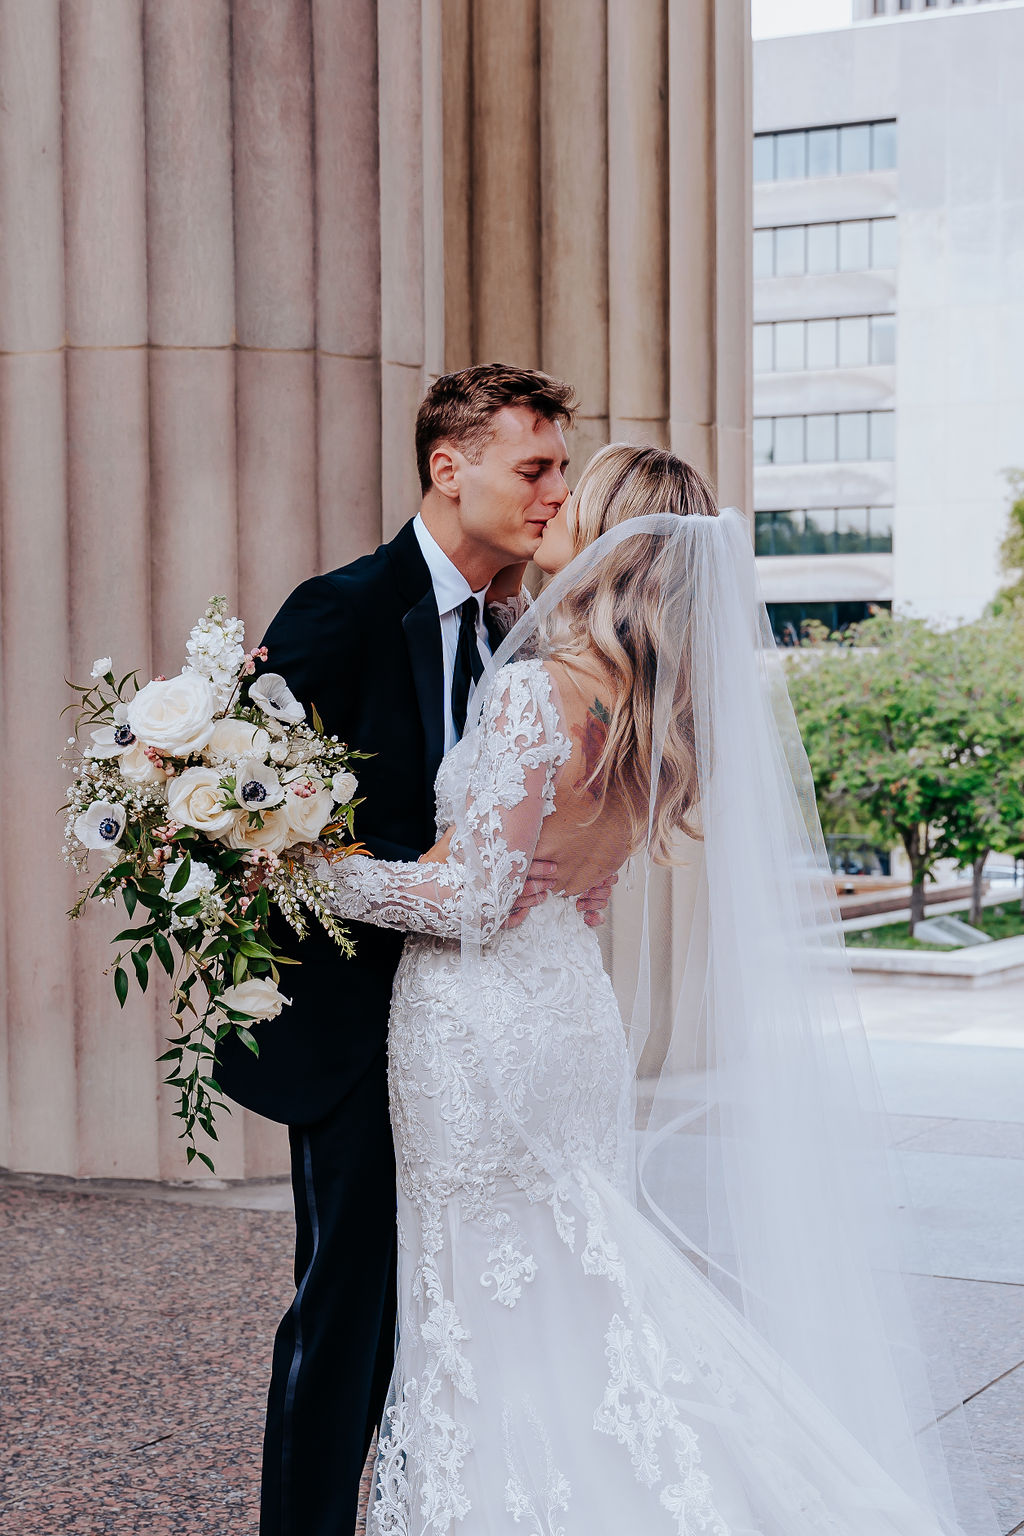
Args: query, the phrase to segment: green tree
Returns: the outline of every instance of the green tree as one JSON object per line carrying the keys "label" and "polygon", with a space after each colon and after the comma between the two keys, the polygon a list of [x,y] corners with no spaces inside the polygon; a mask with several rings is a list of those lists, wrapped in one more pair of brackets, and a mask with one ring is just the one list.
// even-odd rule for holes
{"label": "green tree", "polygon": [[912,870],[911,927],[924,916],[924,885],[939,858],[952,857],[973,870],[973,917],[980,915],[984,861],[992,851],[1011,851],[1024,840],[1024,638],[1019,611],[1011,610],[951,631],[939,631],[918,620],[881,615],[827,640],[823,631],[811,632],[789,665],[790,691],[809,758],[826,828],[852,816],[878,840],[903,845]]}
{"label": "green tree", "polygon": [[1000,613],[1016,605],[1024,605],[1024,471],[1014,469],[1005,472],[1013,498],[1009,515],[1009,525],[1000,546],[1000,564],[1002,572],[1012,578],[1010,584],[999,591],[993,606],[995,612]]}
{"label": "green tree", "polygon": [[982,913],[983,871],[990,852],[1013,853],[1024,841],[1024,635],[1019,615],[1010,608],[953,632],[950,639],[956,689],[963,696],[964,706],[958,736],[947,745],[952,768],[953,801],[943,840],[961,865],[972,869],[971,922],[979,921]]}
{"label": "green tree", "polygon": [[884,844],[902,843],[912,871],[911,925],[924,916],[924,884],[944,850],[942,834],[948,820],[953,790],[951,765],[941,746],[956,732],[958,703],[952,682],[947,638],[919,620],[877,616],[828,641],[813,632],[794,655],[789,668],[790,692],[807,751],[825,824],[853,813],[866,831]]}

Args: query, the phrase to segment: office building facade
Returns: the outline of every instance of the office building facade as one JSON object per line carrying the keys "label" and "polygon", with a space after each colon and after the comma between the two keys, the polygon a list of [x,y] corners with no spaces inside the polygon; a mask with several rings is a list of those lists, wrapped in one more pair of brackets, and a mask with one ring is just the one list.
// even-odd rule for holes
{"label": "office building facade", "polygon": [[754,167],[754,433],[756,536],[761,576],[778,636],[789,638],[808,617],[839,627],[889,603],[946,622],[975,617],[999,586],[998,549],[1010,504],[1004,470],[1024,464],[1024,115],[1016,61],[1024,57],[1024,2],[1009,0],[970,5],[870,0],[849,28],[755,44]]}

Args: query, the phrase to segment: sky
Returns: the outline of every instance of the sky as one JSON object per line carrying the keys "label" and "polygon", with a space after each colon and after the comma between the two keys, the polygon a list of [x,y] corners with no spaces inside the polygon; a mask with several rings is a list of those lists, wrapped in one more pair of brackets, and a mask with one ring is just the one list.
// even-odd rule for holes
{"label": "sky", "polygon": [[752,0],[752,28],[754,38],[830,29],[848,25],[851,19],[851,0]]}

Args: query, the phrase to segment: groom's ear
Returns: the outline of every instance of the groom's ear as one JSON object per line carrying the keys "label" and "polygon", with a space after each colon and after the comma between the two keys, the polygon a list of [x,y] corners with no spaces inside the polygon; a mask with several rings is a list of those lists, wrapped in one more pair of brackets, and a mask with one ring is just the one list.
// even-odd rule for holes
{"label": "groom's ear", "polygon": [[430,453],[429,464],[432,486],[449,500],[457,500],[460,494],[459,475],[459,455],[450,447],[444,444],[439,444]]}

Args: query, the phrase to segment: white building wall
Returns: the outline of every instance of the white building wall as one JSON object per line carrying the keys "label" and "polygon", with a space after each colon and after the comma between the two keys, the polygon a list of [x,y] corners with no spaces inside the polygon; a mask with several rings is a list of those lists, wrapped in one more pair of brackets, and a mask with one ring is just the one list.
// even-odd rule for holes
{"label": "white building wall", "polygon": [[[999,0],[985,5],[921,11],[818,34],[761,41],[755,45],[755,132],[897,118],[898,166],[896,173],[760,184],[755,188],[755,223],[789,223],[895,212],[898,219],[898,272],[763,280],[755,291],[755,318],[790,318],[805,314],[880,312],[895,301],[897,332],[895,369],[857,369],[848,375],[759,375],[755,383],[755,414],[775,414],[779,400],[792,409],[811,392],[819,410],[879,408],[888,387],[896,409],[895,464],[771,467],[756,472],[757,507],[840,505],[880,499],[882,478],[890,476],[896,511],[890,590],[897,607],[949,621],[977,616],[999,585],[997,552],[1010,505],[1003,470],[1024,464],[1024,97],[1020,83],[1024,50],[1024,0]],[[798,584],[805,601],[815,564],[822,579],[817,601],[840,600],[838,571],[851,556],[807,557]],[[785,579],[778,559],[761,560],[769,594]],[[880,565],[873,595],[884,596]]]}

